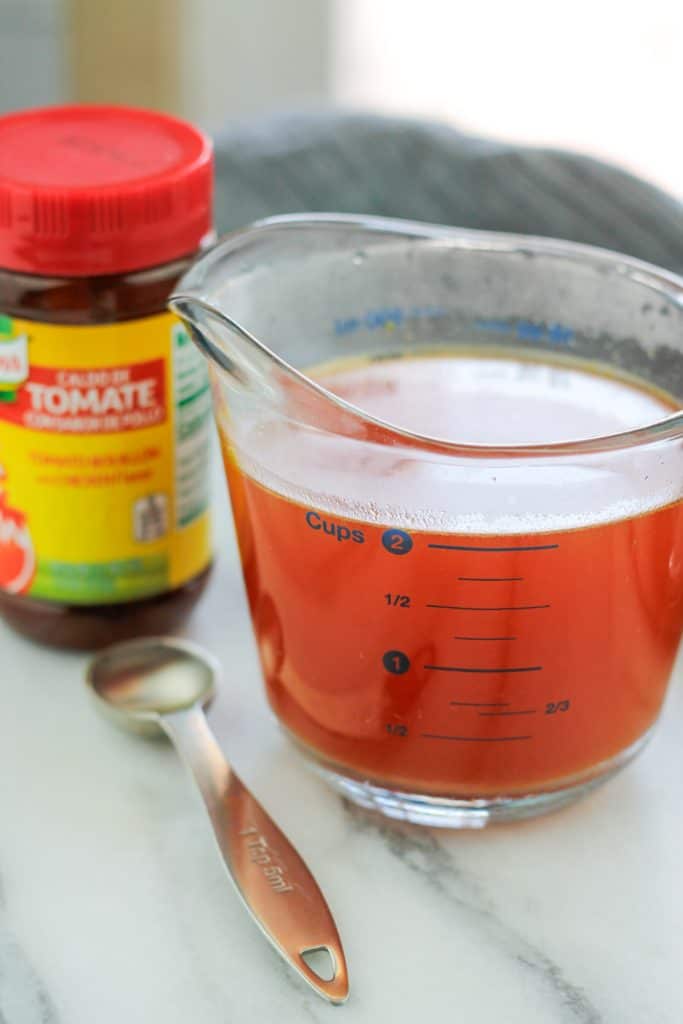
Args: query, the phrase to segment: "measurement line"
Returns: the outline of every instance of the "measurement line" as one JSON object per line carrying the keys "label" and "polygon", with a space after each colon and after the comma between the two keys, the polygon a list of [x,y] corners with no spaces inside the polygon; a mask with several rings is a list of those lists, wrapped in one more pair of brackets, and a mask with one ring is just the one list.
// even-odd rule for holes
{"label": "measurement line", "polygon": [[455,635],[454,640],[475,641],[507,641],[516,640],[517,636],[467,636]]}
{"label": "measurement line", "polygon": [[549,603],[545,604],[514,606],[459,606],[444,604],[427,603],[425,607],[439,609],[469,611],[504,611],[533,610],[546,609],[552,606]]}
{"label": "measurement line", "polygon": [[433,549],[461,551],[488,552],[509,552],[520,551],[524,552],[531,551],[550,550],[560,548],[558,543],[551,544],[518,546],[505,546],[499,547],[439,544],[430,543],[426,546]]}
{"label": "measurement line", "polygon": [[479,712],[479,715],[485,717],[503,716],[532,715],[537,713],[535,709],[528,710],[509,711],[497,712]]}
{"label": "measurement line", "polygon": [[475,582],[499,582],[524,581],[524,577],[467,577],[459,576],[458,581]]}
{"label": "measurement line", "polygon": [[451,701],[449,705],[456,706],[483,707],[509,707],[511,702],[486,703],[477,702],[473,702]]}
{"label": "measurement line", "polygon": [[543,667],[539,665],[519,667],[502,667],[486,668],[436,665],[432,664],[427,664],[422,667],[427,670],[433,670],[447,672],[463,673],[486,674],[513,673],[520,673],[541,671]]}
{"label": "measurement line", "polygon": [[501,742],[531,740],[533,737],[530,735],[521,735],[497,737],[481,737],[422,733],[421,737],[438,740],[474,742]]}

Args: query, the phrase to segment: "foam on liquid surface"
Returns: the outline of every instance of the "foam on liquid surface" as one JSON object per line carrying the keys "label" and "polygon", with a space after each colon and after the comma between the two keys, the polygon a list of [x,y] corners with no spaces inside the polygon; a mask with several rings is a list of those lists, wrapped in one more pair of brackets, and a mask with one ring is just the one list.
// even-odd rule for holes
{"label": "foam on liquid surface", "polygon": [[467,444],[501,445],[551,443],[600,437],[655,422],[672,411],[654,394],[629,386],[619,380],[556,365],[496,358],[457,357],[397,358],[315,376],[325,387],[375,417],[417,433]]}
{"label": "foam on liquid surface", "polygon": [[[681,447],[671,442],[622,452],[537,460],[461,458],[351,441],[321,431],[303,430],[291,422],[273,418],[232,437],[242,469],[264,485],[302,504],[312,505],[336,515],[416,529],[474,533],[521,533],[573,528],[621,519],[670,503],[681,496]],[[613,434],[652,423],[670,414],[676,406],[659,395],[619,379],[561,365],[503,358],[442,355],[405,358],[323,367],[310,373],[322,385],[372,416],[411,431],[465,444],[527,444],[572,441]]]}

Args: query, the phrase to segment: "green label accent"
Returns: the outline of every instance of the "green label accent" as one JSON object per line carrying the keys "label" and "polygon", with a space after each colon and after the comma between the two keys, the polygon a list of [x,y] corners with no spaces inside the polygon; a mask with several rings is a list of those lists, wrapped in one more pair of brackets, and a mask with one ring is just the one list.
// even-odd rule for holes
{"label": "green label accent", "polygon": [[181,528],[187,526],[206,511],[209,501],[208,493],[211,410],[211,394],[206,361],[194,344],[182,324],[174,324],[173,329],[173,354],[176,456],[175,465],[176,489],[176,525]]}
{"label": "green label accent", "polygon": [[31,596],[75,604],[114,603],[150,596],[166,591],[168,587],[168,557],[162,554],[91,564],[75,564],[54,560],[41,559],[38,563],[36,574],[30,590]]}

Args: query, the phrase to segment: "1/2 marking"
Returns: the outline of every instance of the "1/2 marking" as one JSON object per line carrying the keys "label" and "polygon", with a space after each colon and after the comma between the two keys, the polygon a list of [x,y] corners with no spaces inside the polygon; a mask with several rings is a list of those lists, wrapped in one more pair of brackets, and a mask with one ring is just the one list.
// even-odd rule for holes
{"label": "1/2 marking", "polygon": [[395,607],[409,608],[411,605],[411,599],[409,595],[386,593],[383,598],[388,605]]}

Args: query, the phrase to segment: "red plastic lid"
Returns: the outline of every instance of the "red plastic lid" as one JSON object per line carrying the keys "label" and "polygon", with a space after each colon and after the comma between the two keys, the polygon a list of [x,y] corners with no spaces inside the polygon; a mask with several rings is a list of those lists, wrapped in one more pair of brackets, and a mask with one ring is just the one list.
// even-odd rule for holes
{"label": "red plastic lid", "polygon": [[89,105],[46,108],[0,116],[0,268],[45,275],[80,276],[113,274],[158,265],[195,251],[211,229],[212,147],[208,138],[191,125],[167,115],[133,108]]}

